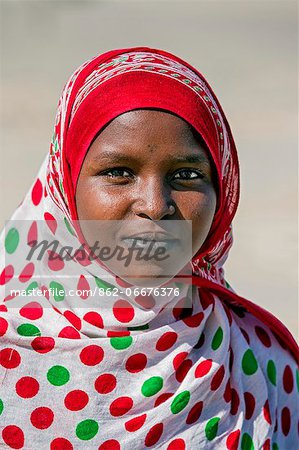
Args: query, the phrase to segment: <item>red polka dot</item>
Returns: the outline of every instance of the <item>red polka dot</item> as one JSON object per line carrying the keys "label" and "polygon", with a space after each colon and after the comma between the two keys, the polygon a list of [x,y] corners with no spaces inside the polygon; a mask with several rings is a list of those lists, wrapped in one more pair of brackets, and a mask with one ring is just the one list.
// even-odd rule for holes
{"label": "red polka dot", "polygon": [[263,445],[263,446],[262,450],[270,450],[270,442],[271,442],[269,438],[268,438]]}
{"label": "red polka dot", "polygon": [[66,326],[59,332],[58,337],[60,337],[70,339],[80,339],[80,333],[74,328],[70,326]]}
{"label": "red polka dot", "polygon": [[32,189],[31,194],[31,198],[34,205],[37,206],[40,202],[42,198],[43,190],[42,184],[39,178],[38,177]]}
{"label": "red polka dot", "polygon": [[145,414],[142,415],[125,422],[125,426],[126,430],[130,432],[134,432],[141,428],[145,422],[147,415]]}
{"label": "red polka dot", "polygon": [[205,341],[205,334],[203,333],[202,332],[197,342],[193,347],[194,349],[198,349],[202,347]]}
{"label": "red polka dot", "polygon": [[90,287],[88,282],[84,276],[85,275],[80,275],[80,277],[78,281],[77,288],[80,297],[85,300],[87,297],[88,299]]}
{"label": "red polka dot", "polygon": [[44,214],[44,218],[49,228],[54,235],[55,235],[57,228],[57,222],[53,215],[47,212]]}
{"label": "red polka dot", "polygon": [[130,331],[127,331],[124,330],[120,331],[107,331],[107,337],[121,337],[128,336],[130,335]]}
{"label": "red polka dot", "polygon": [[46,299],[49,300],[50,297],[48,288],[47,287],[43,285],[40,289]]}
{"label": "red polka dot", "polygon": [[154,445],[158,442],[162,435],[163,431],[163,423],[158,423],[151,428],[147,434],[145,440],[145,445],[146,447],[150,447]]}
{"label": "red polka dot", "polygon": [[127,288],[125,287],[129,287],[133,286],[133,285],[124,280],[117,276],[116,277],[116,281],[119,286]]}
{"label": "red polka dot", "polygon": [[47,353],[53,349],[55,345],[55,340],[51,337],[37,337],[35,338],[34,338],[31,344],[32,348],[37,352],[42,354]]}
{"label": "red polka dot", "polygon": [[271,340],[268,334],[265,330],[265,329],[259,326],[256,326],[255,329],[255,331],[259,339],[265,347],[269,348],[271,345]]}
{"label": "red polka dot", "polygon": [[74,258],[84,267],[85,267],[91,264],[91,262],[88,256],[88,255],[85,250],[79,249],[81,250],[76,250],[74,253]]}
{"label": "red polka dot", "polygon": [[195,373],[195,377],[198,378],[207,375],[210,370],[212,366],[213,361],[211,359],[207,359],[199,363],[199,364],[196,368]]}
{"label": "red polka dot", "polygon": [[88,366],[94,366],[98,364],[102,361],[104,357],[104,353],[103,349],[99,346],[95,345],[90,345],[81,350],[80,359],[82,363]]}
{"label": "red polka dot", "polygon": [[168,399],[173,396],[173,393],[164,393],[162,394],[157,398],[155,402],[154,407],[156,407],[163,403]]}
{"label": "red polka dot", "polygon": [[104,328],[103,320],[100,314],[96,312],[90,311],[91,312],[86,313],[83,318],[85,321],[99,328]]}
{"label": "red polka dot", "polygon": [[155,305],[155,299],[149,294],[145,296],[140,295],[136,297],[135,298],[135,302],[141,306],[142,307],[148,309],[152,309]]}
{"label": "red polka dot", "polygon": [[210,305],[214,305],[214,299],[213,294],[209,291],[205,289],[199,289],[200,298],[200,302],[202,306],[203,310],[207,309]]}
{"label": "red polka dot", "polygon": [[182,382],[193,365],[192,360],[188,359],[185,359],[177,369],[175,373],[175,378],[176,376],[177,381]]}
{"label": "red polka dot", "polygon": [[20,309],[19,313],[21,316],[31,320],[36,320],[42,317],[43,313],[43,309],[41,305],[37,302],[34,302],[34,301],[27,304]]}
{"label": "red polka dot", "polygon": [[25,266],[19,276],[19,281],[22,282],[26,282],[30,280],[34,273],[34,264],[31,262]]}
{"label": "red polka dot", "polygon": [[238,450],[238,446],[240,435],[240,430],[236,430],[232,432],[231,432],[227,438],[226,442],[226,446],[228,450]]}
{"label": "red polka dot", "polygon": [[3,312],[7,312],[8,311],[6,306],[2,304],[1,306],[0,304],[0,311]]}
{"label": "red polka dot", "polygon": [[245,339],[248,344],[249,346],[250,344],[250,339],[248,334],[244,329],[240,327],[240,331],[241,331]]}
{"label": "red polka dot", "polygon": [[0,285],[3,285],[9,282],[12,277],[13,277],[14,273],[14,267],[11,265],[7,265],[2,271],[0,275]]}
{"label": "red polka dot", "polygon": [[180,352],[174,357],[173,362],[173,366],[176,371],[189,354],[188,352]]}
{"label": "red polka dot", "polygon": [[177,320],[181,320],[190,315],[191,313],[192,315],[192,304],[186,297],[179,300],[174,307],[172,312],[175,319]]}
{"label": "red polka dot", "polygon": [[131,356],[130,356],[126,362],[125,366],[127,371],[131,373],[136,373],[141,371],[145,368],[147,363],[147,359],[146,355],[142,353],[138,353]]}
{"label": "red polka dot", "polygon": [[13,369],[19,366],[21,359],[20,354],[15,349],[9,348],[5,348],[0,351],[0,363],[4,368],[9,369]]}
{"label": "red polka dot", "polygon": [[166,332],[159,338],[156,344],[156,349],[159,351],[165,351],[172,347],[175,343],[177,340],[178,336],[176,332]]}
{"label": "red polka dot", "polygon": [[211,383],[211,389],[212,391],[216,391],[218,389],[222,382],[224,377],[225,371],[224,367],[225,366],[221,365],[213,377]]}
{"label": "red polka dot", "polygon": [[55,439],[50,443],[50,450],[73,450],[73,446],[70,442],[70,441],[64,438],[60,437],[59,437]]}
{"label": "red polka dot", "polygon": [[23,398],[31,398],[35,396],[38,393],[39,389],[39,385],[38,381],[34,378],[32,377],[26,376],[19,379],[16,384],[16,391],[19,396]]}
{"label": "red polka dot", "polygon": [[4,318],[0,317],[0,336],[4,336],[8,328],[8,323]]}
{"label": "red polka dot", "polygon": [[229,379],[226,385],[225,391],[223,396],[226,403],[229,403],[231,400],[231,390],[230,381]]}
{"label": "red polka dot", "polygon": [[89,400],[88,394],[85,392],[81,390],[74,390],[69,392],[66,396],[64,400],[65,407],[70,410],[73,411],[78,411],[83,409],[87,404]]}
{"label": "red polka dot", "polygon": [[116,378],[113,374],[105,373],[107,374],[102,374],[96,379],[95,384],[95,388],[97,392],[101,394],[105,394],[109,393],[115,389],[117,382]]}
{"label": "red polka dot", "polygon": [[30,416],[30,420],[32,424],[35,428],[42,429],[46,429],[50,427],[53,422],[54,418],[54,414],[52,410],[50,408],[46,407],[39,407],[32,411],[32,412]]}
{"label": "red polka dot", "polygon": [[183,321],[187,326],[192,328],[197,327],[199,326],[202,321],[204,317],[204,314],[201,312],[198,313],[194,315],[183,319]]}
{"label": "red polka dot", "polygon": [[183,439],[179,438],[174,440],[168,445],[167,450],[184,450],[186,449],[185,442]]}
{"label": "red polka dot", "polygon": [[128,301],[124,300],[119,300],[114,303],[113,309],[113,313],[115,317],[119,322],[124,323],[131,322],[134,317],[135,313],[134,309],[130,303]]}
{"label": "red polka dot", "polygon": [[289,434],[291,423],[291,418],[290,411],[288,407],[284,407],[282,410],[281,415],[281,426],[283,434],[286,436]]}
{"label": "red polka dot", "polygon": [[290,393],[292,392],[294,383],[292,370],[291,369],[289,365],[286,365],[283,375],[283,385],[286,392],[286,393]]}
{"label": "red polka dot", "polygon": [[113,439],[110,439],[101,444],[98,450],[120,450],[121,448],[120,444],[117,440]]}
{"label": "red polka dot", "polygon": [[246,420],[250,420],[254,412],[255,406],[255,399],[253,395],[249,392],[245,392],[244,394],[245,408],[246,406],[245,413],[245,418]]}
{"label": "red polka dot", "polygon": [[231,415],[235,415],[237,414],[240,402],[239,396],[237,392],[233,387],[231,390],[231,406],[230,411]]}
{"label": "red polka dot", "polygon": [[133,407],[133,402],[132,398],[123,396],[125,397],[120,397],[114,400],[111,404],[109,408],[110,412],[111,415],[115,417],[123,416],[125,414]]}
{"label": "red polka dot", "polygon": [[10,448],[17,449],[21,449],[24,445],[24,440],[25,440],[23,431],[18,426],[12,425],[7,425],[2,431],[2,437],[6,445],[7,444]]}
{"label": "red polka dot", "polygon": [[278,334],[273,330],[272,331],[276,339],[280,345],[283,349],[287,349],[288,348],[286,343],[284,339]]}
{"label": "red polka dot", "polygon": [[32,247],[34,246],[37,241],[37,225],[36,221],[33,221],[29,229],[27,236],[27,244]]}
{"label": "red polka dot", "polygon": [[3,302],[6,302],[11,300],[17,296],[17,294],[15,293],[13,293],[9,295],[4,298]]}
{"label": "red polka dot", "polygon": [[65,311],[64,313],[64,317],[66,317],[69,322],[78,330],[82,329],[81,328],[81,319],[75,314],[71,311]]}
{"label": "red polka dot", "polygon": [[48,257],[47,261],[49,269],[53,271],[59,271],[63,269],[65,265],[63,260],[61,256],[57,253],[53,251],[48,250]]}
{"label": "red polka dot", "polygon": [[188,414],[186,421],[187,424],[192,424],[196,422],[199,418],[201,414],[203,406],[203,402],[201,401],[199,401],[192,407]]}

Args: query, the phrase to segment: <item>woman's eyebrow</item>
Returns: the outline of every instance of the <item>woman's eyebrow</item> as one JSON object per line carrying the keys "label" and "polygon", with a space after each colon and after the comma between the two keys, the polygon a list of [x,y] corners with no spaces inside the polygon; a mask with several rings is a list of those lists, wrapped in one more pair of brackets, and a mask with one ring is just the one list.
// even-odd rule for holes
{"label": "woman's eyebrow", "polygon": [[[127,162],[138,161],[138,157],[128,155],[117,152],[117,153],[106,151],[104,151],[92,157],[92,162],[100,162],[107,159],[113,162]],[[209,159],[201,152],[197,154],[182,155],[180,156],[168,156],[166,160],[175,163],[181,162],[190,163],[204,163],[209,164]]]}

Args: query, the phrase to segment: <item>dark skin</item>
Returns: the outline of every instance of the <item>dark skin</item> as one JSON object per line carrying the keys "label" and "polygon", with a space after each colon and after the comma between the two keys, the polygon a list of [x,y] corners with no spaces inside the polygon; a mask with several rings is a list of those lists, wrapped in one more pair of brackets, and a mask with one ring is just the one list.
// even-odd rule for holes
{"label": "dark skin", "polygon": [[[216,208],[216,193],[212,165],[203,144],[198,140],[190,125],[180,118],[170,113],[154,110],[137,110],[122,114],[109,123],[91,144],[84,161],[79,176],[76,191],[76,205],[79,220],[110,220],[122,222],[135,220],[135,232],[147,230],[147,226],[155,221],[192,220],[192,256],[201,248],[209,232]],[[88,230],[84,229],[83,232],[89,244]]]}

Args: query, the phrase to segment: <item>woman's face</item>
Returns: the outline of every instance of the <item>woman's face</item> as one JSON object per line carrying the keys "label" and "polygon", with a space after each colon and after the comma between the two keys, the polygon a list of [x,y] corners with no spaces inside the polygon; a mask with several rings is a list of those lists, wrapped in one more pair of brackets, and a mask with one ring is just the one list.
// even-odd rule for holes
{"label": "woman's face", "polygon": [[[76,188],[76,205],[79,220],[93,220],[134,221],[137,226],[136,233],[146,229],[153,221],[192,221],[192,256],[198,251],[205,241],[211,226],[216,207],[216,196],[211,163],[205,149],[192,132],[191,127],[183,120],[169,113],[153,110],[138,110],[125,113],[117,117],[99,134],[90,147],[83,163]],[[175,209],[169,209],[169,205],[173,205]],[[88,242],[87,235],[82,230]]]}

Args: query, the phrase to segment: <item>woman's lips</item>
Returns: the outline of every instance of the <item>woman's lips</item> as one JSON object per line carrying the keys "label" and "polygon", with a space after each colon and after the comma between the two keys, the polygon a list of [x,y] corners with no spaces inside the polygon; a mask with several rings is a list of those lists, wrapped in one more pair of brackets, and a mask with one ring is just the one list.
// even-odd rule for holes
{"label": "woman's lips", "polygon": [[149,239],[148,236],[146,238],[128,237],[122,238],[121,241],[125,243],[128,248],[148,250],[152,250],[154,251],[159,249],[163,249],[165,251],[173,250],[180,242],[179,239],[164,239],[158,238]]}

